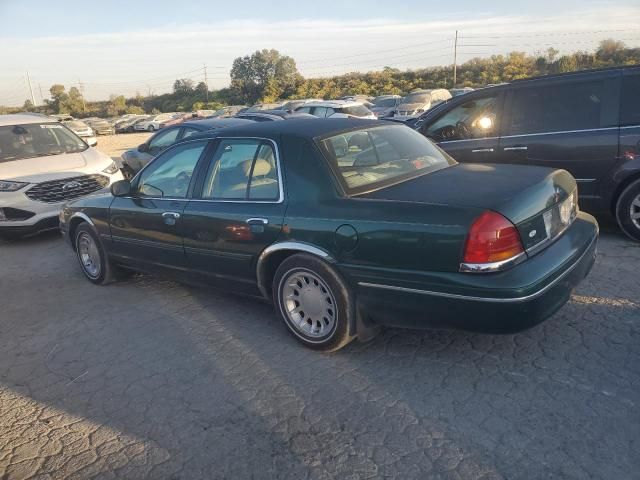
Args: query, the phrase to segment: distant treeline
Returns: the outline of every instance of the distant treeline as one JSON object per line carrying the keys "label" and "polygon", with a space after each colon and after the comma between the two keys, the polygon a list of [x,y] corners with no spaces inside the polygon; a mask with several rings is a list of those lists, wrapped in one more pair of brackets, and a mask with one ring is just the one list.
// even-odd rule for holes
{"label": "distant treeline", "polygon": [[[28,99],[22,108],[0,108],[0,114],[27,110],[45,113],[69,113],[77,117],[100,116],[114,116],[126,113],[150,113],[218,108],[225,105],[267,102],[288,98],[336,98],[346,95],[362,94],[374,96],[382,94],[405,94],[417,88],[453,88],[453,65],[403,71],[387,67],[380,71],[361,73],[356,72],[325,78],[303,78],[298,71],[294,60],[274,50],[263,50],[234,60],[230,87],[210,92],[202,81],[196,85],[189,79],[176,79],[171,93],[144,97],[140,95],[130,98],[113,94],[108,101],[84,102],[79,91],[73,86],[67,93],[63,85],[53,85],[50,90],[51,96],[44,106],[34,107]],[[474,58],[458,66],[456,87],[477,87],[535,76],[605,67],[640,64],[640,48],[628,48],[624,43],[610,39],[602,41],[595,51],[580,51],[562,56],[557,49],[550,48],[542,55],[531,55],[521,52],[513,52],[506,55],[494,55],[488,58]]]}

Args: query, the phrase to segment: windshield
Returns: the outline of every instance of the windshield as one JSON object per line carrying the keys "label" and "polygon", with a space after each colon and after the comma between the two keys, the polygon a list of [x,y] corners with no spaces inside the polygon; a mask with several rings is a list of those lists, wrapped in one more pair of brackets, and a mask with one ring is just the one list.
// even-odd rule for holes
{"label": "windshield", "polygon": [[396,104],[397,99],[395,98],[386,98],[388,99],[383,99],[376,102],[374,106],[377,107],[394,107]]}
{"label": "windshield", "polygon": [[341,108],[340,110],[342,113],[354,116],[358,116],[360,117],[369,115],[372,113],[367,108],[362,105],[354,105],[356,106],[352,106]]}
{"label": "windshield", "polygon": [[401,125],[394,126],[384,125],[342,133],[321,140],[320,145],[327,159],[339,176],[342,184],[351,195],[390,185],[443,168],[456,162],[444,154],[420,133]]}
{"label": "windshield", "polygon": [[405,104],[421,103],[425,104],[430,103],[430,99],[431,97],[430,93],[420,92],[416,92],[418,93],[413,93],[408,95],[404,98],[402,103]]}
{"label": "windshield", "polygon": [[79,152],[85,151],[89,147],[67,128],[57,123],[29,124],[0,127],[0,162],[4,162],[29,158]]}

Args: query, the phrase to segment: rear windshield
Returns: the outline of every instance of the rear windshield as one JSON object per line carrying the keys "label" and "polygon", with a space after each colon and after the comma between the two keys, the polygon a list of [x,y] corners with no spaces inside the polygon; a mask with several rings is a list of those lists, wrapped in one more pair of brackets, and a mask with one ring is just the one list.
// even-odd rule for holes
{"label": "rear windshield", "polygon": [[430,103],[431,95],[430,93],[418,92],[417,93],[413,93],[406,96],[403,100],[402,104],[425,103]]}
{"label": "rear windshield", "polygon": [[0,162],[4,162],[29,158],[81,152],[89,147],[73,133],[61,124],[57,123],[29,124],[0,127]]}
{"label": "rear windshield", "polygon": [[338,174],[339,179],[349,194],[357,194],[398,183],[448,166],[456,162],[447,156],[426,138],[414,130],[401,125],[384,125],[351,131],[328,137],[320,140],[320,147],[332,167]]}
{"label": "rear windshield", "polygon": [[375,107],[392,107],[396,105],[397,99],[395,98],[386,98],[388,99],[383,99],[375,102]]}
{"label": "rear windshield", "polygon": [[361,116],[366,116],[370,114],[371,113],[367,108],[362,105],[356,105],[354,106],[344,107],[340,109],[341,112],[349,115],[363,117]]}

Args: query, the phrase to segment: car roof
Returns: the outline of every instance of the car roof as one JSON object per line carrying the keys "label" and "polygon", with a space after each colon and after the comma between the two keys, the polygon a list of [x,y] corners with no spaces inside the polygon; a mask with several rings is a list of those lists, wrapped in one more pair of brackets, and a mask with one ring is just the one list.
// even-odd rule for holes
{"label": "car roof", "polygon": [[264,122],[253,122],[241,126],[225,128],[224,130],[207,131],[188,137],[189,140],[199,138],[214,138],[222,135],[232,137],[257,137],[274,138],[283,135],[293,136],[310,139],[354,129],[387,125],[392,124],[380,120],[349,118],[318,118],[312,122],[305,119],[293,119],[286,121]]}
{"label": "car roof", "polygon": [[58,120],[49,117],[45,117],[37,114],[22,113],[24,114],[8,114],[0,115],[0,126],[8,126],[26,124],[55,123],[59,123]]}
{"label": "car roof", "polygon": [[359,101],[343,100],[329,100],[325,101],[316,101],[308,102],[302,106],[306,107],[320,106],[325,107],[340,108],[363,105],[363,102]]}
{"label": "car roof", "polygon": [[301,118],[317,118],[315,116],[301,112],[290,112],[286,110],[260,110],[262,111],[246,112],[238,113],[237,118],[258,117],[265,117],[274,116],[278,117],[282,119]]}
{"label": "car roof", "polygon": [[217,128],[225,128],[235,126],[239,126],[255,122],[247,119],[230,117],[231,118],[218,118],[187,121],[176,125],[176,127],[190,126],[202,130],[207,130]]}

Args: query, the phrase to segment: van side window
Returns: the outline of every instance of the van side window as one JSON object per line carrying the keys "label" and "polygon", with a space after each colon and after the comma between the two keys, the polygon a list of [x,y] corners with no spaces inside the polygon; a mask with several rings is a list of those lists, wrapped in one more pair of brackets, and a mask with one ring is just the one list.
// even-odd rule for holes
{"label": "van side window", "polygon": [[437,142],[484,138],[496,135],[498,118],[498,95],[492,95],[467,101],[453,108],[429,126],[425,125],[420,131],[426,136]]}
{"label": "van side window", "polygon": [[609,109],[603,105],[605,98],[604,81],[592,81],[587,82],[514,89],[510,124],[506,130],[505,135],[516,135],[578,130],[595,129],[607,126],[603,117]]}
{"label": "van side window", "polygon": [[622,86],[622,91],[620,109],[620,120],[621,126],[625,126],[640,125],[640,74],[636,74],[634,75],[628,75],[623,77]]}

